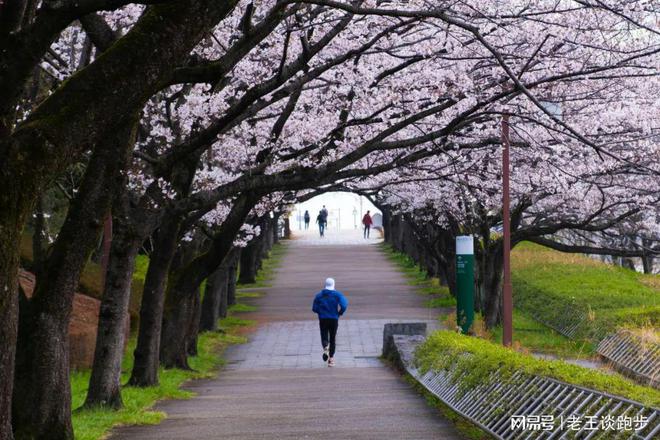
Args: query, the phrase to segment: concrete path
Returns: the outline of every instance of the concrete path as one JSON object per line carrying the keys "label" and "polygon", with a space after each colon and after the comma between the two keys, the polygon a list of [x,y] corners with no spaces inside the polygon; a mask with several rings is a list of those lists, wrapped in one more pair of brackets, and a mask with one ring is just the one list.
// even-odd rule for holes
{"label": "concrete path", "polygon": [[[263,297],[249,299],[260,309],[240,316],[258,321],[259,327],[246,344],[228,350],[229,365],[216,379],[192,382],[187,388],[197,393],[198,397],[185,401],[169,401],[159,404],[157,408],[168,413],[168,417],[161,425],[129,427],[115,430],[112,439],[338,439],[459,439],[459,435],[451,423],[442,418],[394,372],[377,360],[382,344],[382,329],[385,322],[426,321],[433,325],[432,314],[423,304],[424,298],[413,292],[401,275],[379,250],[374,239],[367,241],[353,233],[340,240],[320,240],[310,233],[291,241],[272,285]],[[337,289],[345,293],[350,302],[348,311],[339,324],[336,368],[328,368],[322,360],[318,324],[310,309],[313,297],[327,276],[335,277]]]}

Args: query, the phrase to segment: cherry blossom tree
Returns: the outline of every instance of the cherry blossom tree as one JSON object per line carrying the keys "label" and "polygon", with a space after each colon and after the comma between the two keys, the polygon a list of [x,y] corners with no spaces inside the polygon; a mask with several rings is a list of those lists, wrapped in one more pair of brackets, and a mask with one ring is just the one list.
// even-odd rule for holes
{"label": "cherry blossom tree", "polygon": [[[85,175],[38,280],[34,298],[21,308],[13,427],[21,438],[71,438],[66,345],[66,332],[75,285],[110,210],[117,229],[102,304],[110,319],[100,323],[99,346],[88,403],[118,405],[121,318],[125,312],[133,259],[142,240],[155,236],[145,285],[132,385],[155,384],[159,357],[165,365],[186,367],[191,338],[173,330],[194,327],[199,309],[199,285],[227,260],[247,220],[265,215],[262,207],[273,194],[344,185],[358,189],[382,187],[382,202],[404,212],[424,212],[432,222],[477,230],[490,240],[490,226],[497,225],[499,118],[509,114],[514,128],[514,210],[520,239],[566,230],[604,231],[657,205],[652,189],[657,180],[657,127],[648,110],[657,104],[658,35],[652,3],[627,1],[624,5],[585,1],[485,2],[477,7],[455,2],[300,1],[220,2],[191,0],[145,2],[127,5],[122,1],[16,2],[0,7],[3,28],[0,44],[0,184],[9,191],[0,195],[0,286],[7,292],[0,297],[0,335],[11,348],[0,355],[0,438],[11,438],[10,414],[17,318],[16,281],[19,236],[39,194],[68,166],[89,154]],[[186,245],[212,217],[214,226],[200,248]],[[497,315],[496,294],[488,293],[483,299],[491,317]],[[497,274],[497,245],[487,246],[493,274]],[[178,248],[194,250],[171,266]],[[34,82],[48,85],[39,93],[28,93]],[[35,69],[50,79],[36,80]],[[266,210],[287,204],[283,198]],[[102,347],[115,349],[106,359]],[[62,402],[52,402],[51,395],[63,396]]]}

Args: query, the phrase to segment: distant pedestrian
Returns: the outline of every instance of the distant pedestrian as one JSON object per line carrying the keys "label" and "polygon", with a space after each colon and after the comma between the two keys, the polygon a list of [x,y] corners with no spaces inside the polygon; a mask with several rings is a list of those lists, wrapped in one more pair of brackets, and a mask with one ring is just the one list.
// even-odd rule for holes
{"label": "distant pedestrian", "polygon": [[320,211],[324,218],[324,220],[327,227],[328,211],[325,206],[324,204],[321,210],[322,211]]}
{"label": "distant pedestrian", "polygon": [[325,281],[325,288],[315,296],[312,309],[318,315],[323,351],[322,359],[328,362],[329,367],[335,366],[334,356],[336,348],[336,336],[339,317],[343,315],[347,309],[348,305],[348,301],[343,294],[335,289],[335,282],[333,278],[327,278]]}
{"label": "distant pedestrian", "polygon": [[316,223],[318,224],[319,228],[320,237],[324,237],[324,234],[326,223],[325,217],[323,215],[320,211],[316,219]]}
{"label": "distant pedestrian", "polygon": [[364,216],[362,220],[362,224],[364,225],[364,232],[363,234],[365,239],[370,237],[370,228],[373,223],[373,221],[370,215],[370,211],[368,210],[366,214]]}
{"label": "distant pedestrian", "polygon": [[304,214],[305,231],[306,230],[309,228],[310,220],[310,215],[307,209]]}

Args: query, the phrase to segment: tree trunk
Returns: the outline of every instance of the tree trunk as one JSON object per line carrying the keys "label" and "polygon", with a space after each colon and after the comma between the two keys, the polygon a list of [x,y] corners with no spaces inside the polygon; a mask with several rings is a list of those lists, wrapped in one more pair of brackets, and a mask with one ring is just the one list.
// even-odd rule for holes
{"label": "tree trunk", "polygon": [[[15,354],[18,322],[18,273],[20,254],[19,250],[20,236],[30,208],[29,203],[24,206],[20,204],[21,198],[10,200],[10,192],[6,192],[0,195],[0,337],[2,344],[0,351],[0,440],[11,440],[13,437],[11,421],[12,405],[12,394],[14,383]],[[8,209],[9,205],[17,207],[17,209]]]}
{"label": "tree trunk", "polygon": [[383,216],[383,221],[382,219],[383,224],[384,240],[387,243],[391,244],[392,239],[391,234],[391,216],[390,211],[384,208],[382,209],[381,209]]}
{"label": "tree trunk", "polygon": [[160,219],[159,210],[152,205],[160,191],[155,185],[149,187],[145,193],[135,204],[131,203],[131,195],[125,187],[115,195],[112,220],[106,222],[114,225],[114,233],[111,239],[98,327],[93,367],[85,407],[106,406],[117,408],[122,406],[120,390],[121,365],[124,354],[126,333],[129,322],[128,308],[136,256],[142,243],[149,236]]}
{"label": "tree trunk", "polygon": [[273,221],[273,233],[272,237],[271,248],[276,243],[278,243],[280,237],[279,236],[279,224],[280,214],[278,214],[274,216]]}
{"label": "tree trunk", "polygon": [[480,301],[486,327],[490,329],[501,323],[502,317],[502,282],[503,260],[501,243],[497,243],[489,247],[478,263],[478,288]]}
{"label": "tree trunk", "polygon": [[653,274],[653,259],[654,259],[653,255],[645,251],[650,248],[652,244],[651,240],[642,237],[641,241],[642,247],[645,250],[641,258],[642,266],[644,274]]}
{"label": "tree trunk", "polygon": [[220,297],[219,307],[218,312],[219,318],[225,318],[227,315],[229,306],[235,304],[236,279],[238,259],[241,249],[234,247],[226,258],[222,265],[225,269],[225,275],[224,286],[225,288]]}
{"label": "tree trunk", "polygon": [[646,254],[641,257],[642,265],[644,274],[652,274],[653,272],[653,256],[648,254]]}
{"label": "tree trunk", "polygon": [[[43,184],[44,175],[27,172],[17,173],[22,164],[20,150],[0,137],[0,198],[0,339],[2,346],[0,350],[0,440],[9,440],[13,438],[12,425],[12,402],[16,356],[16,348],[19,320],[19,287],[18,275],[20,260],[20,246],[23,230],[32,211],[39,191]],[[13,152],[19,152],[19,157],[13,157]],[[0,136],[3,134],[0,126]]]}
{"label": "tree trunk", "polygon": [[116,209],[113,220],[114,230],[111,246],[108,267],[100,311],[93,366],[85,405],[86,407],[101,406],[120,408],[122,404],[120,388],[121,365],[124,352],[127,317],[131,283],[136,257],[143,238],[128,223],[130,221],[124,210]]}
{"label": "tree trunk", "polygon": [[620,259],[622,268],[626,268],[634,271],[636,270],[634,262],[632,258],[621,257]]}
{"label": "tree trunk", "polygon": [[[235,6],[236,0],[225,2],[187,2],[153,7],[125,39],[125,44],[112,46],[114,50],[105,52],[103,58],[70,79],[37,108],[9,138],[5,139],[14,123],[15,107],[26,78],[37,64],[55,36],[68,23],[67,14],[60,15],[44,33],[53,37],[40,39],[40,46],[26,57],[24,47],[15,47],[3,58],[11,68],[8,81],[0,81],[3,97],[0,118],[0,256],[0,339],[3,345],[0,355],[0,439],[12,438],[9,424],[11,399],[14,394],[13,380],[17,335],[17,280],[20,237],[34,201],[46,182],[74,161],[94,143],[116,130],[117,124],[142,106],[205,34]],[[59,300],[44,297],[37,300],[41,312],[35,326],[47,331],[49,326],[57,330],[57,315],[67,311],[66,303],[69,299],[65,290]],[[54,439],[62,434],[70,438],[70,429],[59,423],[58,410],[47,418],[52,423],[47,434],[35,424],[35,430],[18,430],[28,435],[34,432]],[[69,392],[67,383],[64,392],[48,395],[52,387],[38,391],[40,384],[23,381],[43,396],[47,396],[54,407],[61,400],[61,405],[67,406]],[[34,400],[29,411],[35,415],[17,414],[17,421],[45,416],[47,403]],[[66,359],[49,357],[60,353],[56,348],[39,355],[43,360],[61,362]],[[69,283],[52,283],[65,287],[78,281],[68,275]],[[63,339],[57,339],[57,345],[66,346],[66,333]],[[37,362],[25,366],[38,370]],[[153,47],[167,48],[156,54]],[[80,248],[82,244],[72,240],[74,247]],[[89,224],[84,224],[80,232],[90,228]],[[73,262],[67,261],[65,265],[72,266]],[[38,382],[49,382],[45,377]]]}
{"label": "tree trunk", "polygon": [[143,387],[154,386],[158,384],[158,376],[161,328],[165,298],[165,289],[170,266],[176,250],[181,221],[173,215],[166,215],[162,225],[157,233],[145,280],[141,307],[137,345],[134,354],[134,364],[129,385]]}
{"label": "tree trunk", "polygon": [[32,253],[32,272],[36,274],[39,272],[45,259],[45,252],[46,248],[45,243],[47,243],[47,232],[44,214],[43,201],[44,196],[40,195],[37,199],[34,215],[33,228]]}
{"label": "tree trunk", "polygon": [[392,221],[393,230],[392,231],[392,244],[394,248],[398,251],[403,252],[404,250],[403,230],[402,223],[402,219],[401,215],[393,216]]}
{"label": "tree trunk", "polygon": [[290,217],[287,215],[284,220],[284,237],[285,239],[289,239],[291,238],[291,234]]}
{"label": "tree trunk", "polygon": [[207,278],[204,299],[203,298],[200,326],[200,331],[217,331],[217,322],[224,304],[224,308],[226,312],[227,297],[228,273],[228,267],[222,264],[216,271]]}
{"label": "tree trunk", "polygon": [[68,327],[75,293],[82,270],[96,244],[104,221],[108,214],[113,195],[125,182],[121,174],[127,164],[134,134],[135,121],[129,119],[110,134],[95,148],[78,193],[69,210],[67,217],[41,273],[37,278],[32,299],[25,315],[30,320],[19,324],[19,332],[14,393],[13,422],[16,438],[72,439],[73,435],[71,420],[71,403],[69,373]]}
{"label": "tree trunk", "polygon": [[194,298],[195,294],[198,290],[198,286],[183,286],[184,292],[182,293],[174,290],[180,285],[172,274],[169,276],[169,285],[167,290],[164,310],[163,315],[159,357],[160,357],[160,363],[166,368],[177,368],[187,370],[191,370],[187,360],[188,354],[188,345],[191,322],[194,312]]}
{"label": "tree trunk", "polygon": [[259,240],[256,236],[246,247],[242,249],[240,260],[240,269],[238,283],[243,284],[251,284],[256,282],[259,251]]}
{"label": "tree trunk", "polygon": [[258,273],[262,268],[264,259],[266,259],[271,248],[272,230],[272,225],[271,220],[267,215],[261,218],[260,223],[261,232],[259,236],[255,238],[255,243],[256,253],[254,269],[255,278]]}
{"label": "tree trunk", "polygon": [[[238,265],[242,249],[240,248],[235,248],[230,255],[229,259],[228,270],[227,300],[227,307],[236,304],[236,293],[238,270]],[[225,317],[227,315],[223,316],[221,313],[221,317]]]}
{"label": "tree trunk", "polygon": [[187,336],[187,352],[189,356],[196,356],[198,353],[198,349],[197,344],[199,331],[201,310],[200,287],[198,286],[193,296],[192,310]]}
{"label": "tree trunk", "polygon": [[189,319],[192,319],[192,299],[200,284],[205,279],[223,263],[230,253],[235,238],[250,211],[257,200],[254,195],[238,197],[227,218],[214,238],[210,249],[170,276],[165,309],[163,315],[163,328],[160,355],[161,364],[167,368],[189,368],[187,361],[188,348],[186,334],[180,330],[189,328]]}
{"label": "tree trunk", "polygon": [[[198,282],[191,280],[179,283],[180,275],[185,267],[190,264],[197,255],[203,242],[194,237],[193,240],[179,246],[171,264],[168,279],[168,285],[165,296],[165,303],[163,312],[161,338],[159,356],[160,364],[168,368],[191,369],[186,361],[190,351],[190,343],[199,321],[199,314],[196,323],[193,322],[196,314],[197,302],[195,297],[199,295],[199,286],[202,280]],[[179,296],[176,289],[181,289],[188,294]]]}

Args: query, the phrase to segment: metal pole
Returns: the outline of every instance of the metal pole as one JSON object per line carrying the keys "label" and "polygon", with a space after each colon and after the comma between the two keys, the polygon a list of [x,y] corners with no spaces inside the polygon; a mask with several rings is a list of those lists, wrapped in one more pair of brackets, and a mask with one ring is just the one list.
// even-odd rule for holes
{"label": "metal pole", "polygon": [[512,290],[510,272],[510,210],[509,167],[509,150],[510,146],[509,129],[509,115],[504,115],[502,121],[502,142],[503,146],[502,167],[503,197],[503,290],[502,294],[503,316],[503,346],[512,346]]}

